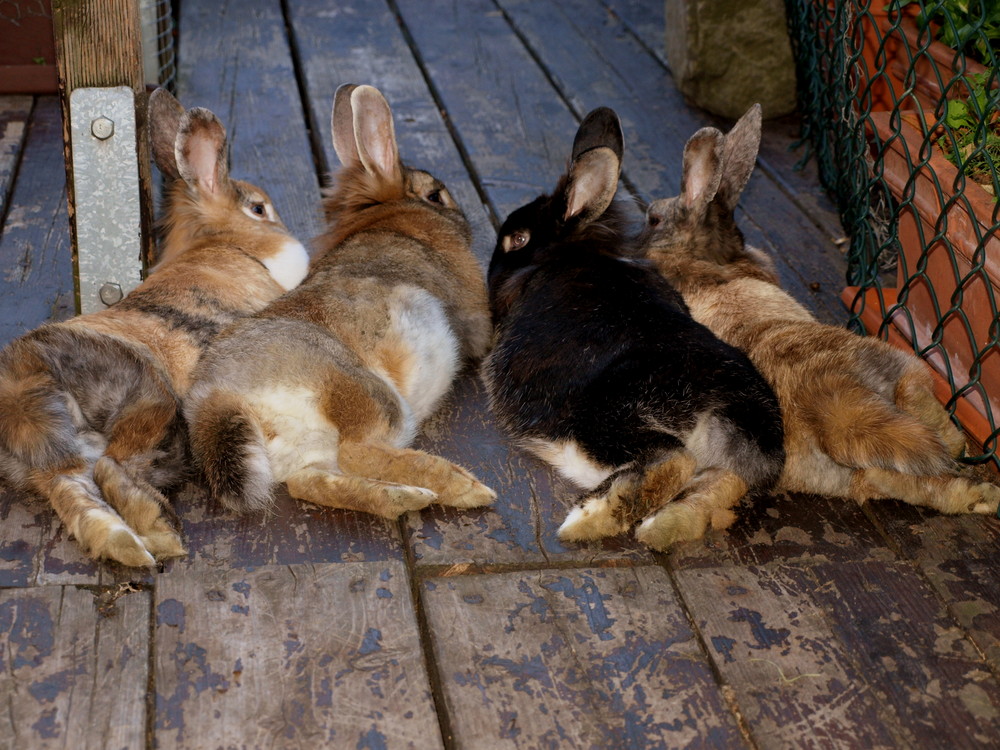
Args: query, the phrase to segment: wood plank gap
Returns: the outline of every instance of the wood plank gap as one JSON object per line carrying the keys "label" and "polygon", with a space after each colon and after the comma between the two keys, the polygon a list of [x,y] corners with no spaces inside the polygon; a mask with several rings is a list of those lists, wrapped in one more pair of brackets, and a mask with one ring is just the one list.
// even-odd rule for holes
{"label": "wood plank gap", "polygon": [[147,679],[146,692],[144,697],[146,709],[145,734],[145,750],[153,750],[156,746],[155,734],[157,717],[156,712],[156,624],[156,599],[155,582],[150,587],[148,627]]}
{"label": "wood plank gap", "polygon": [[307,136],[310,146],[317,178],[321,187],[326,186],[327,178],[331,171],[331,166],[327,162],[321,138],[322,130],[315,121],[308,100],[308,88],[298,40],[287,0],[280,0],[280,7],[288,38],[292,67],[304,120],[307,130]]}
{"label": "wood plank gap", "polygon": [[705,638],[694,617],[686,598],[670,563],[670,558],[667,554],[654,551],[653,555],[659,566],[664,569],[679,603],[688,622],[690,628],[696,639],[725,704],[733,715],[743,739],[752,750],[760,749],[739,706],[735,690],[724,677],[706,642]]}
{"label": "wood plank gap", "polygon": [[406,43],[440,113],[443,121],[466,169],[470,180],[487,212],[494,229],[499,229],[501,222],[499,212],[483,186],[481,178],[464,142],[451,120],[440,91],[426,67],[425,62],[395,0],[386,0],[388,6],[395,17],[401,33]]}
{"label": "wood plank gap", "polygon": [[[418,637],[426,673],[430,689],[430,695],[438,722],[440,732],[445,750],[456,750],[454,743],[454,736],[446,703],[443,678],[438,669],[437,661],[434,657],[433,641],[430,625],[426,614],[425,603],[420,591],[423,578],[419,573],[412,544],[404,544],[404,563],[408,576],[415,618],[418,626]],[[406,539],[407,526],[405,516],[397,521],[401,538]]]}
{"label": "wood plank gap", "polygon": [[[498,0],[492,0],[494,5],[507,23],[515,37],[520,41],[527,53],[535,63],[558,97],[579,123],[587,113],[581,111],[575,106],[563,87],[551,72],[523,32],[517,25],[506,9],[499,5]],[[629,193],[629,197],[644,217],[647,206],[647,202],[642,198],[642,192],[623,170],[620,175],[620,181]]]}
{"label": "wood plank gap", "polygon": [[439,564],[415,565],[415,576],[420,583],[431,578],[445,578],[469,575],[500,574],[546,570],[573,570],[584,569],[656,567],[657,563],[647,558],[623,558],[565,559],[548,560],[520,563],[492,563],[481,564],[464,562],[447,565]]}
{"label": "wood plank gap", "polygon": [[[10,206],[10,202],[17,182],[24,153],[30,123],[34,114],[38,97],[2,96],[0,100],[17,104],[17,100],[25,100],[30,99],[30,104],[25,112],[24,125],[16,139],[5,139],[6,127],[9,123],[4,116],[0,121],[5,126],[3,132],[0,132],[0,190],[0,233],[5,225]],[[14,152],[7,165],[3,152],[9,149]],[[0,115],[5,115],[1,110]]]}

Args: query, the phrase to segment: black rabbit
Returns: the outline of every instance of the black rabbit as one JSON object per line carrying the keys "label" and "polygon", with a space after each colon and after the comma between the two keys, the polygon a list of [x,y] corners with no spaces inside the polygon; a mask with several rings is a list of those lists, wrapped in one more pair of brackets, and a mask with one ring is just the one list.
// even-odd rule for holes
{"label": "black rabbit", "polygon": [[768,491],[779,478],[784,460],[781,415],[776,396],[744,354],[721,341],[691,317],[681,297],[646,260],[635,259],[622,209],[614,202],[624,145],[618,116],[608,108],[598,108],[585,117],[575,139],[570,167],[551,195],[543,195],[512,213],[502,225],[487,276],[491,308],[497,328],[495,347],[484,364],[484,376],[494,410],[503,428],[522,446],[589,491],[558,530],[561,540],[584,540],[621,533],[642,518],[635,535],[643,543],[662,551],[675,541],[701,538],[708,526],[725,529],[735,518],[731,509],[746,493]]}

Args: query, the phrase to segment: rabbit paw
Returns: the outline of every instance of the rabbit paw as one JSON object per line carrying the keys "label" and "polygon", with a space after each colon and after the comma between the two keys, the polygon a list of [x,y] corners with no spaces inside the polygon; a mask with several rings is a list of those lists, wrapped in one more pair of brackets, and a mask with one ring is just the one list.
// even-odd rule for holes
{"label": "rabbit paw", "polygon": [[677,542],[696,540],[704,535],[709,525],[709,518],[697,508],[683,503],[670,503],[640,523],[634,534],[639,542],[658,551],[664,551]]}
{"label": "rabbit paw", "polygon": [[129,567],[147,567],[155,565],[156,560],[138,536],[125,526],[119,524],[118,528],[109,531],[103,545],[99,548],[92,551],[95,556],[112,560]]}
{"label": "rabbit paw", "polygon": [[592,540],[620,534],[626,531],[628,527],[620,518],[616,518],[614,511],[614,505],[606,494],[605,495],[589,498],[580,505],[571,510],[557,531],[558,538],[563,541],[579,541]]}
{"label": "rabbit paw", "polygon": [[974,486],[971,493],[971,502],[968,503],[968,512],[982,514],[996,514],[1000,505],[1000,487],[987,483],[981,483]]}
{"label": "rabbit paw", "polygon": [[141,540],[149,553],[153,555],[157,561],[186,556],[187,552],[178,534],[171,529],[157,529],[140,536]]}
{"label": "rabbit paw", "polygon": [[398,518],[404,512],[421,510],[438,499],[438,495],[429,489],[414,486],[402,485],[387,485],[383,491],[386,502],[384,512],[378,513],[392,519]]}
{"label": "rabbit paw", "polygon": [[471,478],[463,489],[453,489],[439,498],[438,502],[443,505],[459,508],[473,508],[491,505],[497,498],[497,493],[477,480]]}

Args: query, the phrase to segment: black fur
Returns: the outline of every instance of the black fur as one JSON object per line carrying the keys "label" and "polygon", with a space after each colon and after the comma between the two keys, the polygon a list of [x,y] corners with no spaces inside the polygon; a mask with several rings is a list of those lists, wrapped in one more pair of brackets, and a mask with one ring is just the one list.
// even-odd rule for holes
{"label": "black fur", "polygon": [[[613,202],[602,212],[589,206],[566,220],[569,191],[575,178],[573,165],[554,191],[514,211],[503,224],[489,268],[488,285],[497,341],[483,369],[494,408],[503,428],[517,440],[575,441],[591,458],[610,468],[633,462],[640,468],[683,445],[700,417],[713,415],[721,426],[712,441],[713,464],[743,476],[751,490],[768,490],[778,480],[784,461],[781,413],[775,394],[744,355],[692,319],[683,299],[650,264],[633,258],[634,249],[627,238],[623,212]],[[515,250],[510,238],[531,237],[523,247]],[[593,138],[585,134],[586,145],[594,149]]]}

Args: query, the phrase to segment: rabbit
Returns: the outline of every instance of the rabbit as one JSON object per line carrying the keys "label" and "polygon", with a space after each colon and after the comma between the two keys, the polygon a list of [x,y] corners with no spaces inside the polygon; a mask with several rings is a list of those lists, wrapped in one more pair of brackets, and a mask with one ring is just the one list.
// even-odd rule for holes
{"label": "rabbit", "polygon": [[959,475],[958,458],[966,447],[965,439],[934,396],[931,375],[925,362],[876,338],[859,336],[844,328],[822,324],[781,288],[770,256],[747,244],[734,218],[737,202],[752,173],[761,137],[761,112],[758,104],[750,109],[725,136],[714,128],[702,128],[685,144],[681,196],[653,202],[647,208],[647,225],[641,251],[681,293],[695,318],[725,341],[745,351],[776,392],[784,415],[786,464],[778,485],[779,490],[813,493],[863,502],[870,499],[893,498],[950,513],[997,511],[1000,488]]}
{"label": "rabbit", "polygon": [[399,158],[390,106],[376,87],[345,84],[336,91],[332,115],[333,144],[342,166],[323,202],[327,223],[304,283],[254,316],[233,326],[203,358],[185,406],[194,457],[215,499],[236,513],[272,510],[275,485],[284,482],[291,497],[323,506],[358,510],[391,519],[434,502],[464,508],[490,504],[496,494],[463,469],[442,458],[406,447],[449,389],[464,360],[480,359],[489,345],[492,331],[482,272],[470,248],[471,231],[464,215],[443,184],[427,173],[404,166]]}
{"label": "rabbit", "polygon": [[589,113],[578,128],[568,170],[554,190],[517,209],[503,222],[488,270],[488,291],[496,330],[494,346],[483,365],[483,379],[500,426],[520,445],[586,491],[556,532],[563,541],[576,541],[623,533],[640,520],[634,534],[641,543],[661,551],[678,541],[698,539],[710,528],[727,528],[736,517],[732,509],[747,493],[766,493],[777,480],[783,465],[782,422],[777,398],[746,357],[693,320],[680,296],[647,261],[635,257],[622,206],[614,201],[623,150],[622,126],[613,110],[601,107]]}
{"label": "rabbit", "polygon": [[167,92],[159,89],[150,96],[149,110],[154,156],[162,172],[173,179],[166,201],[161,259],[146,280],[113,307],[62,322],[45,325],[11,342],[0,354],[0,471],[16,489],[45,497],[69,531],[93,558],[106,558],[128,566],[149,566],[160,560],[186,554],[180,537],[164,514],[168,503],[163,493],[185,479],[186,443],[181,406],[196,359],[216,334],[235,319],[261,309],[304,277],[308,262],[306,250],[285,228],[263,190],[228,177],[225,130],[213,113],[196,107],[187,111]]}

